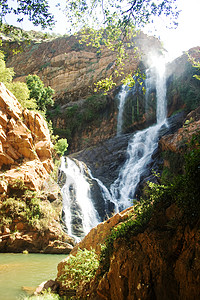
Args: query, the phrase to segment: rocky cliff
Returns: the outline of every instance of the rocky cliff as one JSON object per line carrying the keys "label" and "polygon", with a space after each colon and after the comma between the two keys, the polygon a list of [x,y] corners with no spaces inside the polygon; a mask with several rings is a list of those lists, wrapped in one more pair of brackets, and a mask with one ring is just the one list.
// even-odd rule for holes
{"label": "rocky cliff", "polygon": [[13,96],[1,82],[0,87],[0,221],[0,252],[19,252],[26,250],[33,252],[65,252],[72,248],[73,240],[63,233],[60,222],[60,218],[62,206],[59,189],[50,177],[50,174],[54,168],[52,157],[52,144],[50,140],[50,136],[46,121],[39,113],[27,110],[23,110],[21,106],[14,96]]}
{"label": "rocky cliff", "polygon": [[[52,121],[54,132],[63,138],[67,138],[69,145],[68,152],[76,152],[84,148],[95,145],[116,135],[118,104],[119,101],[117,96],[120,90],[120,82],[121,78],[116,78],[117,88],[106,96],[102,94],[94,94],[94,83],[110,75],[114,69],[115,52],[110,52],[104,48],[99,55],[96,48],[88,47],[84,44],[79,44],[79,37],[69,36],[65,36],[53,40],[44,42],[33,42],[29,45],[24,47],[24,51],[14,56],[7,50],[7,67],[13,67],[16,73],[15,80],[24,81],[26,76],[30,73],[39,75],[46,85],[49,85],[56,90],[55,97],[55,105],[53,109],[48,112],[48,118]],[[185,54],[167,66],[168,104],[168,116],[181,109],[191,110],[196,108],[198,103],[198,94],[199,82],[192,77],[197,71],[188,60],[188,56]],[[148,104],[146,103],[146,99],[139,85],[129,92],[126,102],[123,116],[124,120],[123,129],[123,133],[133,132],[147,127],[155,122],[155,110],[156,104],[155,97],[156,89],[154,83],[149,91]],[[147,67],[151,66],[150,58],[152,53],[159,55],[164,52],[159,41],[152,37],[146,35],[141,32],[133,40],[138,47],[141,55],[136,58],[132,48],[128,49],[129,58],[125,60],[124,73],[127,74],[134,71],[139,66],[143,73]],[[193,56],[198,58],[198,47],[190,51]],[[148,106],[148,114],[146,110]]]}
{"label": "rocky cliff", "polygon": [[[115,215],[91,230],[89,234],[72,250],[71,254],[76,255],[78,248],[95,249],[96,253],[101,253],[100,266],[94,278],[88,283],[79,285],[75,292],[75,299],[124,299],[157,299],[161,300],[178,299],[197,300],[200,296],[199,284],[200,280],[200,250],[199,241],[200,237],[199,226],[199,181],[200,177],[199,168],[199,152],[200,116],[198,108],[186,117],[183,127],[173,134],[165,135],[160,141],[160,151],[183,155],[189,149],[190,156],[189,167],[184,168],[184,174],[177,178],[172,185],[160,187],[158,194],[154,189],[154,197],[150,200],[157,202],[152,210],[145,210],[148,206],[142,208],[144,214],[137,210],[137,205]],[[67,260],[59,263],[57,280],[60,286],[60,292],[64,294],[66,281],[61,279],[64,274],[65,280],[71,280],[64,271]],[[164,162],[172,172],[175,161],[173,155],[168,155],[168,160]],[[101,246],[106,243],[107,251],[102,250]],[[183,173],[183,162],[181,168]],[[172,173],[170,176],[172,181]]]}
{"label": "rocky cliff", "polygon": [[0,193],[8,193],[9,185],[12,182],[16,179],[23,181],[25,185],[31,189],[39,190],[43,181],[48,177],[49,173],[53,170],[52,152],[52,145],[50,139],[49,131],[46,122],[40,114],[27,110],[23,110],[19,103],[9,91],[5,87],[1,82],[0,89],[0,137],[0,169],[5,172],[1,172]]}
{"label": "rocky cliff", "polygon": [[[112,52],[103,47],[101,53],[97,53],[97,49],[92,47],[88,47],[84,44],[79,44],[79,37],[72,36],[68,37],[64,36],[53,40],[40,43],[33,42],[29,45],[24,47],[23,52],[13,56],[7,49],[7,67],[13,67],[16,73],[15,80],[24,81],[27,74],[37,74],[44,81],[45,85],[50,85],[55,91],[55,107],[49,113],[49,117],[53,123],[54,133],[60,136],[68,139],[70,152],[78,151],[90,145],[94,145],[115,135],[116,133],[117,112],[118,100],[116,97],[116,91],[107,96],[100,94],[94,95],[94,83],[109,76],[115,69],[114,62],[116,58],[117,51]],[[147,65],[148,55],[151,52],[159,54],[163,51],[160,41],[150,36],[140,33],[133,39],[140,52],[139,56],[136,56],[132,48],[128,49],[129,58],[124,61],[124,73],[127,74],[136,70],[142,60],[141,70],[144,71],[144,64]],[[119,87],[121,78],[116,78],[116,85]],[[143,115],[142,106],[140,110],[140,115]],[[137,122],[138,115],[134,118]]]}

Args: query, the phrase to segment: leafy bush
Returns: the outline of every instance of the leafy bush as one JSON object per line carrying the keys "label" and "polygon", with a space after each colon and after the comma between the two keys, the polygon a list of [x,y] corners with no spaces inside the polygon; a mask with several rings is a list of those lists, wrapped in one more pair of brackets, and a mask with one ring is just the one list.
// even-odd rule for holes
{"label": "leafy bush", "polygon": [[83,284],[89,282],[93,277],[94,276],[99,265],[99,262],[98,257],[94,250],[90,250],[84,249],[85,250],[78,249],[76,256],[71,255],[68,259],[65,264],[65,274],[60,276],[59,281],[62,281],[62,284],[66,286],[67,288],[71,289],[75,289],[81,284]]}
{"label": "leafy bush", "polygon": [[54,148],[56,152],[59,156],[63,156],[68,147],[67,139],[61,138],[63,139],[59,139],[54,146]]}
{"label": "leafy bush", "polygon": [[54,102],[52,98],[53,93],[54,95],[54,91],[49,85],[48,87],[44,87],[44,83],[41,80],[37,75],[28,75],[26,78],[26,83],[30,92],[30,99],[33,98],[35,99],[39,110],[46,112],[48,106],[53,106]]}
{"label": "leafy bush", "polygon": [[37,109],[37,104],[35,99],[30,99],[30,92],[26,84],[27,83],[19,82],[14,82],[10,83],[7,83],[6,86],[13,94],[17,99],[19,101],[23,108],[27,108],[28,109],[33,110]]}
{"label": "leafy bush", "polygon": [[5,57],[3,53],[2,52],[1,50],[0,52],[0,82],[3,82],[4,84],[12,82],[13,77],[15,73],[14,72],[13,68],[7,68],[5,63],[4,58]]}

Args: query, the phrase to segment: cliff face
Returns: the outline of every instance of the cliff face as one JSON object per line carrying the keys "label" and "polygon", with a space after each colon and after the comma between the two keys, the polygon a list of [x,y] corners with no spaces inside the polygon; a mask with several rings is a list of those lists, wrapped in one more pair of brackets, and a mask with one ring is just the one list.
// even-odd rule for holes
{"label": "cliff face", "polygon": [[0,166],[1,170],[0,193],[8,192],[9,184],[16,180],[22,180],[26,186],[30,188],[30,189],[39,190],[43,181],[48,177],[49,173],[53,170],[52,153],[51,154],[52,146],[48,129],[46,123],[39,113],[27,110],[23,110],[19,103],[9,91],[8,91],[2,83],[0,86],[0,109],[1,107],[0,116]]}
{"label": "cliff face", "polygon": [[[23,52],[13,56],[8,53],[7,64],[8,67],[13,67],[16,73],[15,80],[24,81],[26,76],[30,73],[39,75],[46,85],[50,85],[56,92],[54,97],[55,101],[55,107],[48,112],[48,116],[51,120],[53,125],[54,134],[58,135],[63,138],[67,138],[69,145],[68,152],[76,152],[84,148],[95,145],[116,135],[118,105],[119,101],[117,96],[121,78],[116,79],[117,88],[106,96],[101,94],[94,94],[94,83],[110,75],[115,70],[114,61],[117,54],[104,49],[99,55],[96,48],[88,47],[84,44],[79,44],[79,38],[71,36],[69,37],[63,37],[40,43],[33,42],[29,45],[25,47]],[[174,111],[186,108],[188,110],[196,108],[198,103],[198,96],[199,82],[193,76],[197,71],[188,60],[188,55],[183,55],[172,63],[167,67],[168,105],[168,116],[172,115]],[[132,132],[143,129],[154,123],[156,119],[155,113],[156,107],[156,92],[155,83],[150,88],[148,103],[139,85],[131,91],[127,97],[123,115],[124,121],[123,128],[123,132]],[[134,38],[136,44],[142,53],[141,57],[135,57],[132,48],[128,49],[129,58],[125,60],[124,73],[127,74],[134,71],[139,65],[145,73],[145,68],[151,65],[150,58],[152,53],[160,55],[163,50],[158,40],[141,33]],[[190,52],[192,55],[198,59],[198,47]],[[148,114],[146,109],[148,105]]]}
{"label": "cliff face", "polygon": [[[111,75],[115,69],[114,62],[117,53],[109,51],[104,47],[99,55],[96,48],[88,47],[84,44],[81,45],[78,38],[72,36],[59,38],[41,43],[34,43],[24,48],[24,51],[14,56],[8,54],[7,63],[7,67],[13,67],[16,73],[15,80],[24,81],[27,74],[37,74],[44,81],[45,85],[50,85],[55,91],[55,107],[49,113],[49,117],[52,122],[55,134],[67,139],[69,143],[69,152],[77,151],[91,145],[95,145],[100,142],[114,136],[116,133],[118,99],[115,98],[116,92],[112,93],[108,97],[98,94],[94,96],[94,83]],[[141,61],[145,64],[147,64],[148,53],[152,52],[160,54],[162,51],[161,43],[156,39],[141,33],[133,39],[140,50],[141,57],[136,57],[132,48],[128,49],[129,58],[124,61],[124,73],[127,74],[136,70]],[[116,85],[119,87],[121,78],[116,78]],[[143,114],[142,107],[139,115]],[[138,116],[135,116],[136,122]]]}
{"label": "cliff face", "polygon": [[63,233],[60,222],[60,218],[62,207],[59,188],[49,176],[53,169],[52,148],[49,131],[46,122],[40,114],[29,110],[23,110],[21,106],[14,96],[13,96],[1,82],[0,87],[0,252],[19,252],[26,250],[31,252],[60,253],[72,250],[73,240]]}
{"label": "cliff face", "polygon": [[[185,202],[181,204],[171,199],[177,199],[173,195],[167,194],[164,198],[158,202],[147,224],[143,227],[133,233],[130,226],[124,234],[123,231],[131,218],[135,219],[136,211],[134,206],[116,215],[92,229],[88,235],[72,250],[71,254],[76,256],[77,248],[88,249],[93,248],[99,254],[101,251],[101,246],[110,235],[115,236],[115,232],[120,228],[122,233],[119,238],[116,234],[112,245],[109,241],[106,246],[109,247],[109,256],[104,265],[100,265],[95,277],[91,280],[89,284],[82,285],[80,284],[76,291],[76,297],[82,299],[114,299],[126,300],[129,299],[162,299],[166,300],[173,299],[188,299],[197,300],[200,296],[199,284],[200,280],[200,248],[199,241],[200,237],[199,224],[199,218],[196,219],[195,223],[185,219]],[[160,151],[170,153],[183,155],[188,143],[193,135],[200,133],[200,126],[199,122],[200,116],[198,108],[186,117],[183,127],[173,134],[165,135],[160,141]],[[65,287],[59,279],[65,272],[65,260],[58,265],[58,274],[57,279],[60,285],[60,289],[63,293]],[[199,214],[199,198],[194,199],[191,192],[191,199],[188,199],[188,211],[194,204]],[[170,155],[171,161],[168,161],[164,155],[164,166],[173,169],[175,163],[174,156]],[[199,163],[199,159],[194,177],[198,186],[200,175],[198,167]],[[193,147],[199,151],[199,140],[195,140]]]}
{"label": "cliff face", "polygon": [[[32,42],[29,46],[25,46],[23,52],[16,55],[9,54],[9,48],[8,51],[7,66],[14,68],[16,75],[16,80],[24,81],[25,77],[29,74],[37,74],[44,81],[45,85],[50,85],[56,92],[56,98],[59,103],[65,104],[71,101],[76,101],[82,98],[85,98],[93,94],[94,83],[103,78],[110,75],[113,67],[113,63],[117,53],[106,50],[106,48],[99,54],[97,53],[97,49],[92,47],[87,47],[85,43],[81,44],[79,42],[79,37],[72,36],[63,37],[40,43],[36,43]],[[157,52],[161,51],[161,45],[159,41],[140,32],[134,39],[135,43],[140,49],[144,57],[151,51],[153,52]],[[128,63],[125,63],[125,73],[134,70],[137,66],[139,62],[130,48],[129,53]],[[117,84],[119,84],[119,77]]]}

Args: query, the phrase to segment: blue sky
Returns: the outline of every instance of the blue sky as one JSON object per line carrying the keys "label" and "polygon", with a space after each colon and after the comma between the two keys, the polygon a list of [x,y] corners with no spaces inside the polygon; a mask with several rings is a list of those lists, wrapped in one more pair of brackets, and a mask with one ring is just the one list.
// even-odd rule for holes
{"label": "blue sky", "polygon": [[[145,30],[145,33],[159,37],[163,42],[165,47],[169,53],[170,59],[174,58],[182,54],[183,51],[186,51],[195,46],[200,46],[200,28],[199,24],[200,4],[200,0],[177,0],[178,6],[182,11],[179,17],[179,25],[177,29],[173,30],[165,28],[165,20],[160,19],[156,23],[157,30],[155,32],[152,27],[148,26]],[[67,27],[68,27],[66,19],[63,13],[55,6],[57,2],[53,0],[49,0],[51,11],[55,16],[57,22],[53,32],[62,34],[67,33]],[[26,21],[21,24],[21,27],[26,30],[40,30],[40,27],[33,27],[31,23]],[[10,17],[6,17],[6,21],[10,24],[20,26],[15,21],[13,17],[9,16]],[[65,1],[62,1],[63,9]],[[8,0],[13,1],[14,0]]]}

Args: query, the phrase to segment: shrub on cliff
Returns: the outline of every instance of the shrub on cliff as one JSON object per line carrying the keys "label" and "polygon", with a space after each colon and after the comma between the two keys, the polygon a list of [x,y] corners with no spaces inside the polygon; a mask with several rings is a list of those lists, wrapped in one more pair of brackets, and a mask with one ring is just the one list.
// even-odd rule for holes
{"label": "shrub on cliff", "polygon": [[35,99],[39,110],[46,112],[46,111],[49,106],[53,106],[54,102],[52,98],[54,91],[50,86],[46,87],[44,87],[44,84],[39,77],[40,76],[34,75],[28,75],[26,78],[26,83],[30,92],[29,100],[30,99]]}
{"label": "shrub on cliff", "polygon": [[94,250],[90,250],[90,251],[86,249],[83,250],[79,249],[76,255],[76,256],[71,255],[67,260],[65,264],[65,270],[64,274],[59,277],[59,281],[61,281],[64,286],[69,289],[75,289],[82,284],[84,284],[90,281],[93,277],[94,276],[99,265],[99,262],[98,257]]}
{"label": "shrub on cliff", "polygon": [[68,147],[67,139],[62,139],[64,138],[60,139],[55,143],[54,148],[54,149],[59,156],[63,156]]}
{"label": "shrub on cliff", "polygon": [[14,72],[13,68],[7,68],[5,62],[4,58],[4,54],[0,51],[0,82],[3,82],[5,85],[17,99],[24,108],[33,109],[37,109],[37,104],[35,99],[31,98],[30,97],[30,91],[25,83],[21,82],[12,82],[15,72]]}

